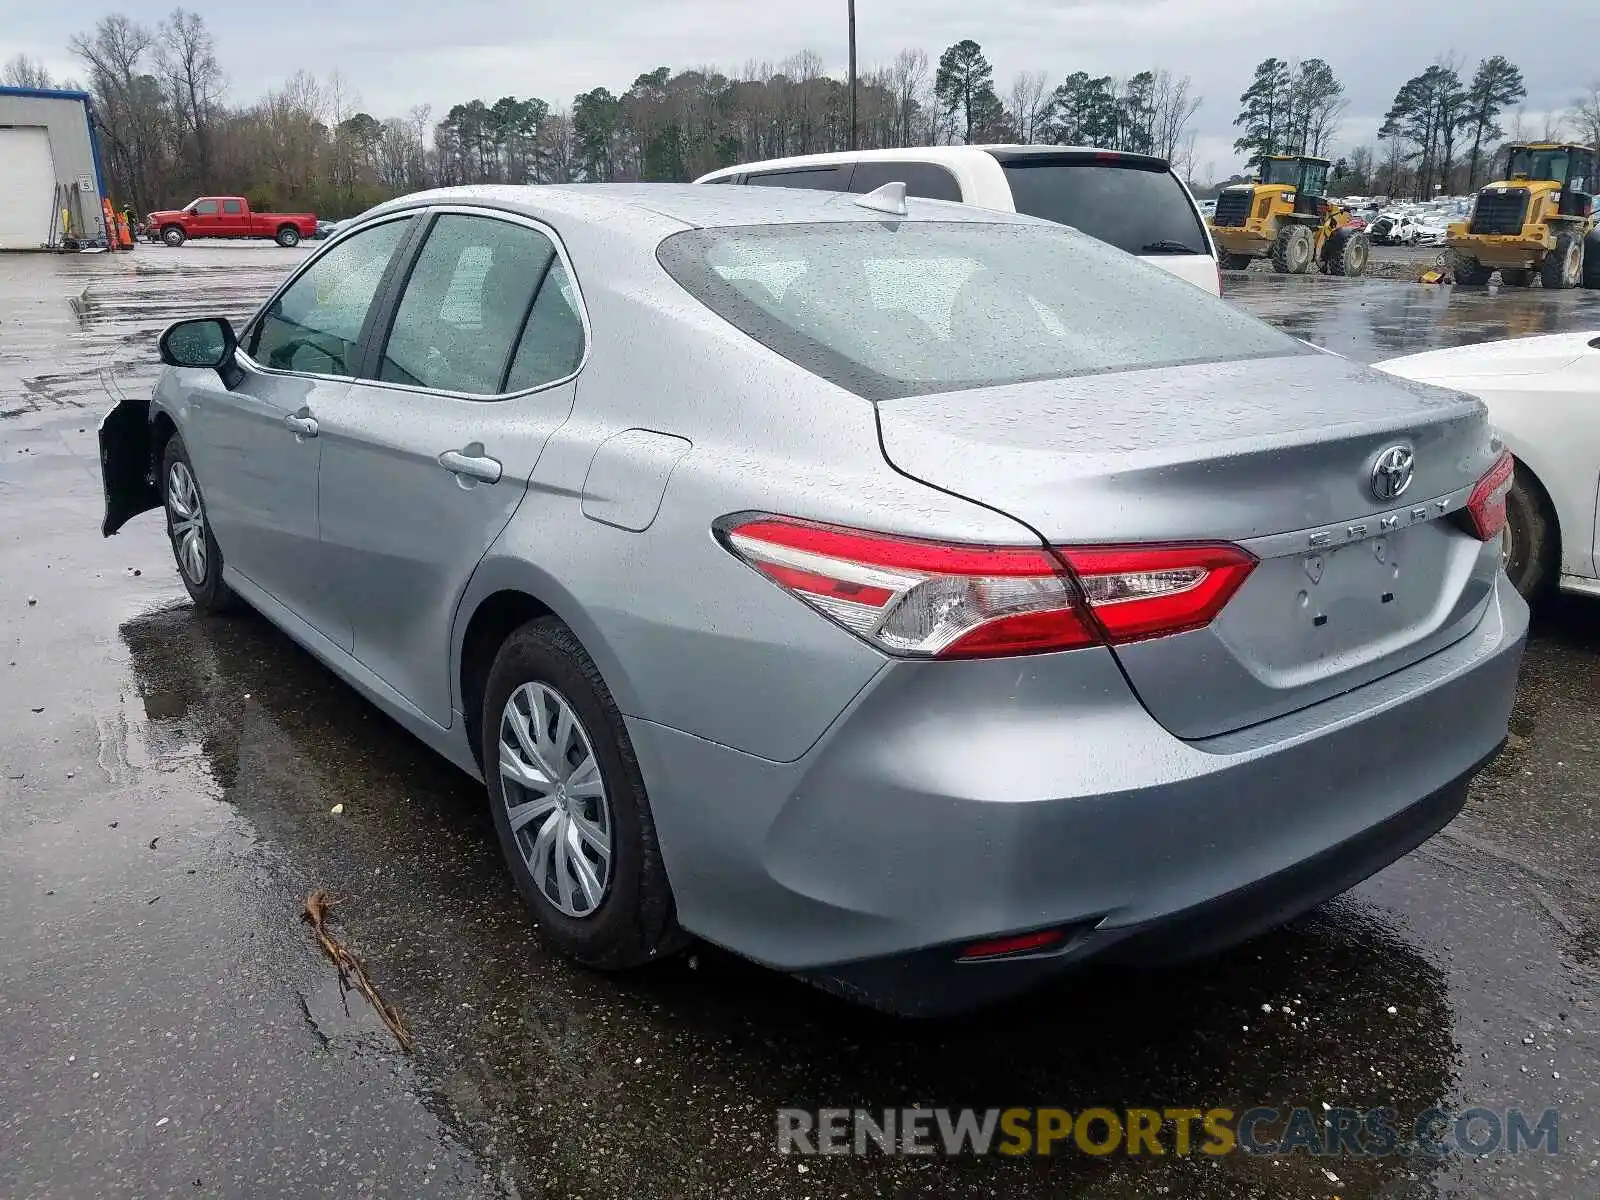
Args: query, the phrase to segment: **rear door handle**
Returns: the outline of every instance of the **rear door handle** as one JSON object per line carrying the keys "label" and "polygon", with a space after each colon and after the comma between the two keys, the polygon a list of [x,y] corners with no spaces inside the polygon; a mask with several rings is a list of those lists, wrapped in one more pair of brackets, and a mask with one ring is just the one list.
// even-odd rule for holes
{"label": "rear door handle", "polygon": [[484,454],[482,444],[474,443],[462,449],[442,452],[437,459],[440,465],[460,479],[469,479],[490,484],[496,483],[501,479],[503,471],[502,464],[497,460]]}
{"label": "rear door handle", "polygon": [[301,437],[314,437],[318,435],[319,427],[317,421],[312,417],[302,412],[287,414],[283,420],[286,427]]}

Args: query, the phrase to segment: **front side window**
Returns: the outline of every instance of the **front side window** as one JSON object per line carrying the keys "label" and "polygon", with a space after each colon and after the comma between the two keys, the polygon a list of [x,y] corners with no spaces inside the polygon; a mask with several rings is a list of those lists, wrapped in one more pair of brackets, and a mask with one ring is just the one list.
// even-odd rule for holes
{"label": "front side window", "polygon": [[797,169],[791,169],[750,174],[746,178],[747,185],[838,191],[843,190],[849,177],[848,165]]}
{"label": "front side window", "polygon": [[272,369],[348,377],[353,376],[357,365],[355,359],[367,313],[395,250],[410,229],[411,216],[369,228],[337,244],[319,258],[270,304],[246,339],[246,353],[257,362]]}
{"label": "front side window", "polygon": [[813,373],[872,401],[1089,374],[1315,352],[1296,340],[1168,272],[1139,263],[1086,236],[1027,224],[867,221],[703,229],[674,234],[658,247],[659,261],[681,286],[747,335]]}
{"label": "front side window", "polygon": [[217,215],[218,209],[218,203],[214,200],[203,200],[196,202],[194,208],[195,215],[208,216],[212,216]]}
{"label": "front side window", "polygon": [[[543,327],[547,317],[534,300],[559,293],[559,285],[540,291],[560,266],[552,240],[532,228],[496,218],[446,213],[437,219],[406,283],[379,366],[378,378],[388,382],[475,395],[502,394],[525,325]],[[533,361],[535,346],[530,344],[525,372],[537,377],[546,367]],[[582,337],[580,324],[577,354],[582,355]],[[556,375],[534,380],[544,383]]]}

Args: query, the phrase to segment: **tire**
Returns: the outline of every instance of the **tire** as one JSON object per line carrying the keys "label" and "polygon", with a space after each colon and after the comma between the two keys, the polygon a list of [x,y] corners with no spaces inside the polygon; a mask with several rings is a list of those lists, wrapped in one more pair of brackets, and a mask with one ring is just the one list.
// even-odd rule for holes
{"label": "tire", "polygon": [[298,245],[301,239],[298,229],[291,226],[284,226],[278,230],[275,239],[278,245],[285,248],[291,248]]}
{"label": "tire", "polygon": [[1531,604],[1544,595],[1553,581],[1558,564],[1558,533],[1552,510],[1541,486],[1522,463],[1517,462],[1513,484],[1506,501],[1507,523],[1503,556],[1503,563],[1508,576],[1520,594]]}
{"label": "tire", "polygon": [[1587,289],[1600,289],[1600,226],[1591,231],[1585,240],[1582,273],[1582,284]]}
{"label": "tire", "polygon": [[1325,254],[1325,265],[1328,272],[1334,275],[1355,278],[1364,276],[1370,256],[1370,240],[1364,232],[1355,231],[1343,235],[1335,234]]}
{"label": "tire", "polygon": [[1279,273],[1302,274],[1310,270],[1314,264],[1314,241],[1311,231],[1307,226],[1299,224],[1285,224],[1279,230],[1275,238],[1270,252],[1274,267]]}
{"label": "tire", "polygon": [[236,596],[222,579],[224,560],[211,529],[194,470],[181,437],[174,432],[163,447],[161,469],[161,493],[169,540],[180,576],[196,609],[207,614],[224,612],[236,606]]}
{"label": "tire", "polygon": [[1218,250],[1218,265],[1225,270],[1247,270],[1253,260],[1251,255],[1241,254]]}
{"label": "tire", "polygon": [[174,225],[164,226],[159,237],[167,246],[174,248],[182,246],[186,240],[186,233],[181,227]]}
{"label": "tire", "polygon": [[1487,285],[1495,269],[1483,265],[1478,259],[1454,250],[1450,255],[1450,265],[1456,284],[1475,286]]}
{"label": "tire", "polygon": [[1532,270],[1525,268],[1501,268],[1500,273],[1502,285],[1508,287],[1525,288],[1531,286],[1534,275]]}
{"label": "tire", "polygon": [[[552,616],[523,624],[499,649],[485,687],[480,750],[496,830],[514,883],[552,945],[585,965],[602,970],[628,969],[675,952],[689,940],[679,928],[644,783],[623,720],[595,665],[571,631]],[[586,793],[559,800],[514,831],[507,799],[509,785],[513,804],[542,803],[553,794],[533,781],[550,777],[535,765],[526,784],[507,780],[501,769],[503,741],[511,759],[532,765],[536,757],[554,761],[556,775],[591,756],[597,765],[598,796]],[[563,896],[560,864],[537,849],[547,826],[553,838],[570,828],[599,893],[598,901],[579,884],[576,867],[566,867],[567,895]],[[567,746],[557,755],[551,732],[563,705],[573,719]],[[524,731],[540,754],[529,756],[511,718],[513,698],[517,717],[532,717]],[[605,835],[607,855],[581,831],[586,827]],[[581,772],[573,772],[561,785],[569,786]],[[538,862],[538,878],[528,859]]]}
{"label": "tire", "polygon": [[1550,290],[1576,288],[1582,277],[1583,242],[1576,230],[1563,230],[1556,235],[1554,248],[1546,254],[1540,266],[1540,276],[1543,287]]}

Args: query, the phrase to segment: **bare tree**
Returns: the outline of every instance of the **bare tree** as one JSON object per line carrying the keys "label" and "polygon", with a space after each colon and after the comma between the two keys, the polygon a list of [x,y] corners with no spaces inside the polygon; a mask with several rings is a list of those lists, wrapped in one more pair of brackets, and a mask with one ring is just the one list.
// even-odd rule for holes
{"label": "bare tree", "polygon": [[1008,108],[1009,119],[1020,143],[1034,144],[1048,122],[1053,104],[1053,94],[1047,83],[1047,74],[1042,71],[1016,73],[1012,84]]}
{"label": "bare tree", "polygon": [[[1150,102],[1153,108],[1153,135],[1154,151],[1157,155],[1175,163],[1189,133],[1188,127],[1201,105],[1201,98],[1192,94],[1190,76],[1176,77],[1164,69],[1156,73]],[[1189,147],[1191,165],[1193,144],[1190,136]]]}
{"label": "bare tree", "polygon": [[1600,148],[1600,79],[1590,85],[1586,94],[1576,100],[1571,111],[1568,115],[1568,120],[1575,130],[1576,140],[1592,147]]}
{"label": "bare tree", "polygon": [[929,84],[929,61],[927,53],[920,49],[907,49],[899,52],[890,68],[891,86],[893,90],[898,124],[896,144],[902,146],[912,145],[922,140],[923,132],[920,117],[925,102],[924,96]]}
{"label": "bare tree", "polygon": [[164,147],[170,147],[168,110],[159,84],[146,70],[155,38],[149,29],[118,13],[101,18],[92,33],[75,35],[69,42],[69,49],[89,67],[91,86],[98,102],[99,117],[121,177],[134,202],[142,209],[150,207],[154,197],[153,174]]}
{"label": "bare tree", "polygon": [[216,57],[214,40],[199,14],[176,7],[160,27],[156,59],[171,94],[174,109],[187,135],[194,140],[198,178],[196,182],[202,190],[211,186],[212,162],[211,146],[213,118],[225,86],[223,73]]}
{"label": "bare tree", "polygon": [[46,89],[55,87],[56,83],[44,64],[24,54],[18,54],[6,62],[4,68],[0,70],[0,82],[7,86],[27,88]]}
{"label": "bare tree", "polygon": [[1542,124],[1541,141],[1559,141],[1564,135],[1567,114],[1557,110],[1545,112],[1542,116]]}

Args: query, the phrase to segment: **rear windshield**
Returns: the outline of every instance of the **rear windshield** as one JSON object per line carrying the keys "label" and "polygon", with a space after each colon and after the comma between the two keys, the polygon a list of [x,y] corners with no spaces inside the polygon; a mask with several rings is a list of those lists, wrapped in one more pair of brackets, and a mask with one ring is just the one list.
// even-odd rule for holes
{"label": "rear windshield", "polygon": [[1068,225],[1127,252],[1144,255],[1187,252],[1208,253],[1206,237],[1194,209],[1176,176],[1168,169],[1150,169],[1135,165],[1116,165],[1088,162],[1055,162],[1031,163],[1025,160],[1001,162],[1018,212]]}
{"label": "rear windshield", "polygon": [[1303,344],[1166,271],[1135,261],[1073,231],[1029,224],[885,221],[695,229],[668,237],[657,251],[664,268],[691,294],[752,338],[815,374],[873,400],[1106,372],[1311,352]]}

